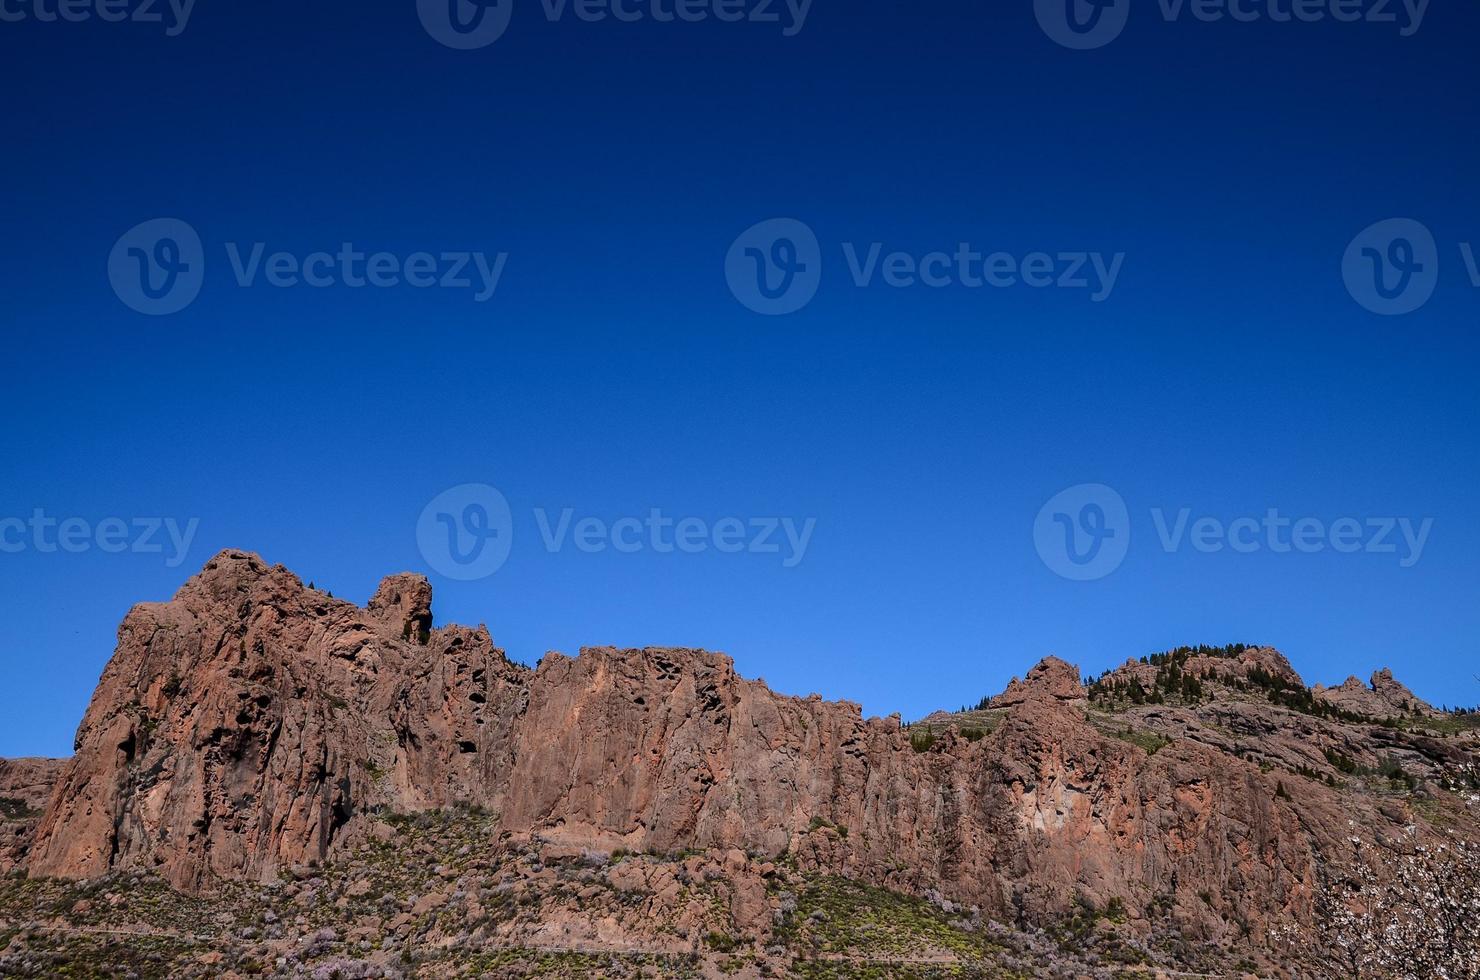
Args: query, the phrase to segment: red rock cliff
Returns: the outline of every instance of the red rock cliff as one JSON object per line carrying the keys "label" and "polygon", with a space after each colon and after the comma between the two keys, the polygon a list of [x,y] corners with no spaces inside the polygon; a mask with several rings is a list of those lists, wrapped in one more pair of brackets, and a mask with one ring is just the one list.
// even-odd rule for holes
{"label": "red rock cliff", "polygon": [[[112,869],[156,869],[183,890],[208,890],[218,878],[273,876],[280,867],[321,861],[356,834],[371,809],[416,810],[462,800],[495,810],[505,831],[632,850],[739,849],[918,893],[934,890],[1009,920],[1051,920],[1083,897],[1102,905],[1118,899],[1134,919],[1155,906],[1177,917],[1189,935],[1217,940],[1315,928],[1315,894],[1322,868],[1347,852],[1348,811],[1334,790],[1311,781],[1292,802],[1277,774],[1189,737],[1149,750],[1090,725],[1077,668],[1047,660],[995,702],[1001,724],[976,741],[948,732],[921,752],[895,719],[864,719],[856,705],[782,696],[737,675],[729,658],[697,651],[591,649],[574,659],[552,653],[535,672],[509,662],[483,629],[432,628],[430,587],[416,575],[388,578],[364,610],[306,587],[287,570],[242,552],[218,555],[168,603],[142,605],[130,612],[29,854],[30,874],[88,878]],[[1363,827],[1389,827],[1396,819],[1363,812]],[[1273,650],[1256,655],[1294,674]]]}

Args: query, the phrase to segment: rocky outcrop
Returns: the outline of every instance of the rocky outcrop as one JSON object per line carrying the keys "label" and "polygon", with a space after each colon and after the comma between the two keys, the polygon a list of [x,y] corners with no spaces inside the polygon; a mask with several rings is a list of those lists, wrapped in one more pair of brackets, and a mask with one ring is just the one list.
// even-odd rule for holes
{"label": "rocky outcrop", "polygon": [[29,851],[35,829],[52,794],[56,783],[66,764],[66,760],[26,758],[11,760],[0,759],[0,874],[9,871],[24,861]]}
{"label": "rocky outcrop", "polygon": [[991,700],[991,707],[1013,707],[1034,698],[1044,698],[1067,703],[1085,702],[1087,696],[1076,667],[1056,657],[1048,657],[1035,666],[1023,681],[1014,677],[1004,692]]}
{"label": "rocky outcrop", "polygon": [[1318,699],[1331,705],[1339,710],[1366,717],[1379,718],[1385,717],[1393,712],[1393,706],[1389,704],[1358,677],[1352,675],[1340,687],[1328,688],[1318,684],[1313,690],[1313,695]]}
{"label": "rocky outcrop", "polygon": [[168,603],[140,605],[127,614],[116,649],[77,733],[77,750],[39,827],[30,860],[31,874],[88,877],[116,868],[156,869],[177,887],[198,891],[218,877],[271,876],[279,866],[320,861],[366,808],[433,806],[483,795],[506,752],[512,716],[518,711],[524,672],[493,648],[487,632],[456,627],[430,631],[429,586],[409,576],[386,581],[367,611],[304,586],[294,575],[246,553],[225,552],[215,558]]}
{"label": "rocky outcrop", "polygon": [[[664,853],[692,848],[794,856],[803,867],[844,874],[903,891],[936,890],[1000,916],[1048,921],[1081,899],[1142,909],[1163,900],[1203,938],[1227,938],[1229,907],[1270,909],[1272,921],[1308,921],[1318,843],[1334,846],[1341,809],[1325,791],[1305,802],[1305,818],[1278,798],[1273,777],[1191,743],[1155,755],[1101,734],[1085,722],[1077,670],[1061,661],[1046,661],[1013,688],[1009,714],[999,730],[977,742],[951,736],[918,753],[895,722],[862,718],[856,706],[782,697],[737,675],[729,659],[692,650],[598,651],[547,659],[531,682],[529,707],[518,727],[514,768],[502,799],[504,824],[511,829],[537,828],[565,842]],[[1314,813],[1328,833],[1313,836],[1306,822]],[[1205,891],[1221,897],[1212,907],[1198,896]]]}
{"label": "rocky outcrop", "polygon": [[1432,706],[1420,699],[1409,689],[1395,679],[1391,669],[1385,668],[1372,674],[1371,683],[1374,693],[1384,702],[1392,706],[1402,713],[1432,717],[1438,714]]}
{"label": "rocky outcrop", "polygon": [[1312,690],[1315,697],[1344,711],[1369,718],[1380,719],[1413,715],[1424,717],[1435,717],[1440,714],[1395,678],[1391,670],[1385,668],[1372,675],[1370,686],[1353,675],[1338,687],[1328,688],[1318,685]]}
{"label": "rocky outcrop", "polygon": [[[364,609],[326,595],[251,554],[224,551],[168,601],[131,610],[26,859],[32,876],[91,877],[117,870],[155,870],[177,888],[200,893],[231,877],[270,881],[285,869],[325,861],[363,844],[369,815],[469,804],[491,812],[501,837],[537,841],[556,850],[669,854],[699,851],[742,866],[775,861],[975,907],[1002,921],[1050,924],[1083,903],[1124,909],[1134,929],[1174,921],[1179,935],[1221,943],[1317,934],[1319,881],[1351,859],[1351,837],[1375,841],[1413,816],[1344,798],[1334,784],[1294,776],[1342,759],[1377,766],[1377,754],[1324,755],[1346,745],[1335,723],[1317,719],[1300,735],[1258,698],[1190,707],[1150,703],[1094,716],[1077,667],[1050,657],[992,701],[984,722],[919,741],[894,718],[864,718],[858,705],[782,696],[739,675],[727,656],[686,649],[586,649],[576,658],[551,653],[534,671],[509,662],[484,629],[434,626],[430,585],[417,575],[386,578]],[[1299,681],[1288,661],[1270,648],[1240,648],[1231,656],[1181,654],[1188,674],[1202,673]],[[755,874],[733,884],[736,921],[766,915]],[[1460,750],[1392,734],[1394,748],[1438,767]]]}
{"label": "rocky outcrop", "polygon": [[[1295,688],[1304,688],[1305,682],[1288,659],[1277,649],[1262,646],[1246,648],[1232,660],[1238,665],[1240,675],[1246,677],[1254,670],[1259,670]],[[1216,671],[1222,662],[1219,658],[1205,657],[1194,657],[1189,663],[1189,670],[1195,674],[1205,671]]]}
{"label": "rocky outcrop", "polygon": [[39,811],[46,806],[51,796],[58,778],[67,763],[65,759],[23,758],[19,759],[0,759],[0,800],[5,801],[2,813],[12,815],[27,811]]}
{"label": "rocky outcrop", "polygon": [[[1180,673],[1197,678],[1207,678],[1211,683],[1249,682],[1252,676],[1265,676],[1293,688],[1304,688],[1304,680],[1281,652],[1271,647],[1238,646],[1224,649],[1201,648],[1181,660]],[[1125,686],[1134,680],[1148,691],[1156,681],[1160,670],[1159,664],[1148,662],[1149,658],[1141,660],[1130,659],[1119,668],[1106,674],[1101,680],[1108,684]]]}

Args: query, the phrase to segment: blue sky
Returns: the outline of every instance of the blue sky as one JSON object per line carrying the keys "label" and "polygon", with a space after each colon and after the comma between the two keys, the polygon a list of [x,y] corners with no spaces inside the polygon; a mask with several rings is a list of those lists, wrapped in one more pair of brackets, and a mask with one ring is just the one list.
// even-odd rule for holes
{"label": "blue sky", "polygon": [[[868,713],[917,715],[991,694],[1050,652],[1095,671],[1180,643],[1263,642],[1283,648],[1311,683],[1388,667],[1434,702],[1479,703],[1476,359],[1480,303],[1459,247],[1480,240],[1472,58],[1480,10],[1436,4],[1410,38],[1392,24],[1166,21],[1154,5],[1135,5],[1123,35],[1098,50],[1067,51],[1041,31],[1031,4],[815,2],[792,38],[777,23],[586,22],[521,2],[504,37],[479,50],[452,51],[422,30],[415,4],[199,6],[175,38],[157,24],[37,21],[34,0],[7,2],[28,19],[0,23],[0,74],[7,87],[2,317],[6,349],[0,518],[199,522],[185,555],[100,549],[0,551],[0,755],[64,754],[131,603],[166,598],[219,548],[244,547],[359,602],[391,571],[431,573],[439,622],[483,622],[517,660],[587,645],[690,645],[722,650],[780,691],[860,700]],[[479,303],[467,288],[240,285],[229,258],[258,244],[297,260],[350,243],[362,252],[507,255],[494,297]],[[848,258],[872,247],[921,259],[934,252],[1124,256],[1113,290],[1099,303],[1077,288],[855,285]],[[606,527],[659,510],[677,521],[816,521],[800,562],[778,553],[547,548],[539,527],[566,511]],[[1153,513],[1228,524],[1274,510],[1293,520],[1432,523],[1421,553],[1341,553],[1163,547]],[[1399,216],[1422,222],[1437,243],[1438,287],[1415,313],[1382,317],[1358,304],[1342,282],[1343,253],[1365,227]],[[777,217],[803,221],[820,243],[816,298],[785,317],[753,313],[726,286],[726,252],[746,228]],[[110,287],[108,256],[127,230],[157,217],[185,220],[203,242],[200,297],[170,316],[136,313]],[[417,518],[439,493],[473,482],[498,488],[511,509],[509,558],[490,577],[461,582],[439,573],[418,543]],[[1035,520],[1050,497],[1082,484],[1106,484],[1126,503],[1130,549],[1111,574],[1087,582],[1059,576],[1035,546]]]}

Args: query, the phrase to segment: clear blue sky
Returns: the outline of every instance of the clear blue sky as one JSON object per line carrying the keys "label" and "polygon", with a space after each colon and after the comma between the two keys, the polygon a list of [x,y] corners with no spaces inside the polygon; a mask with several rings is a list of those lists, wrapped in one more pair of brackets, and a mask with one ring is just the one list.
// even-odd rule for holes
{"label": "clear blue sky", "polygon": [[[484,623],[517,660],[594,644],[708,646],[783,692],[860,700],[868,713],[917,715],[991,694],[1051,651],[1092,671],[1181,643],[1263,642],[1283,648],[1312,683],[1388,666],[1432,701],[1480,703],[1480,539],[1474,497],[1480,473],[1480,289],[1471,287],[1457,245],[1480,240],[1474,56],[1480,9],[1437,3],[1412,38],[1390,25],[1168,22],[1139,4],[1124,35],[1099,51],[1066,51],[1040,31],[1031,5],[817,0],[795,38],[774,25],[550,22],[529,2],[492,47],[459,53],[432,41],[407,3],[200,5],[178,38],[145,24],[0,22],[0,77],[5,85],[0,311],[5,353],[0,518],[199,518],[199,531],[178,568],[158,554],[0,552],[0,755],[64,754],[131,603],[166,598],[219,548],[244,547],[362,603],[385,573],[431,570],[416,541],[418,514],[442,490],[473,481],[499,487],[514,512],[512,556],[492,578],[458,583],[433,572],[439,622]],[[481,305],[460,290],[238,287],[223,246],[305,254],[350,242],[370,252],[477,250],[510,254],[495,298]],[[1126,253],[1114,294],[1101,304],[1072,289],[853,286],[842,245],[922,254],[968,242],[980,250]],[[532,513],[569,508],[579,517],[816,518],[805,560],[787,569],[775,555],[547,552]],[[1422,560],[1405,569],[1394,555],[1164,552],[1150,509],[1203,517],[1433,518]],[[1441,277],[1432,301],[1408,316],[1375,316],[1346,294],[1341,256],[1359,230],[1393,216],[1420,219],[1439,242]],[[207,275],[198,301],[170,317],[134,313],[109,288],[107,256],[125,230],[159,216],[188,220],[204,242]],[[726,288],[725,253],[743,229],[777,216],[804,220],[821,240],[823,279],[815,300],[789,317],[751,313]],[[1051,496],[1084,482],[1113,486],[1131,511],[1132,549],[1115,574],[1085,583],[1059,577],[1034,550],[1034,518]]]}

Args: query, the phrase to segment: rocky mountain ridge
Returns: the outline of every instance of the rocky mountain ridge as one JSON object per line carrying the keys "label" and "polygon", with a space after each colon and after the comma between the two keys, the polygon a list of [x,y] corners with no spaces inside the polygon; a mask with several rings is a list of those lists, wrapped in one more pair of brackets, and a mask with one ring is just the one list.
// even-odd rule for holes
{"label": "rocky mountain ridge", "polygon": [[[723,881],[725,915],[738,942],[764,950],[786,921],[775,868],[801,881],[835,880],[927,899],[1018,930],[1053,929],[1093,908],[1134,941],[1206,948],[1268,970],[1347,955],[1376,927],[1345,919],[1362,913],[1404,923],[1426,914],[1395,884],[1445,863],[1433,856],[1478,839],[1480,729],[1425,705],[1383,671],[1367,686],[1309,689],[1285,658],[1269,647],[1191,648],[1130,662],[1085,686],[1075,667],[1051,657],[972,712],[934,715],[915,725],[863,716],[858,705],[782,696],[738,675],[730,658],[695,650],[593,648],[574,658],[551,653],[534,670],[508,661],[484,628],[434,627],[428,582],[410,574],[387,578],[364,609],[330,597],[246,552],[217,555],[169,601],[132,609],[78,733],[76,755],[63,763],[0,763],[0,795],[27,801],[1,824],[0,861],[37,882],[145,876],[202,899],[344,864],[383,842],[388,819],[476,807],[489,855],[615,855],[713,855],[688,876]],[[601,916],[567,910],[519,935],[614,941]],[[675,886],[644,872],[641,887],[656,896]],[[676,944],[629,924],[626,930],[674,952]]]}

